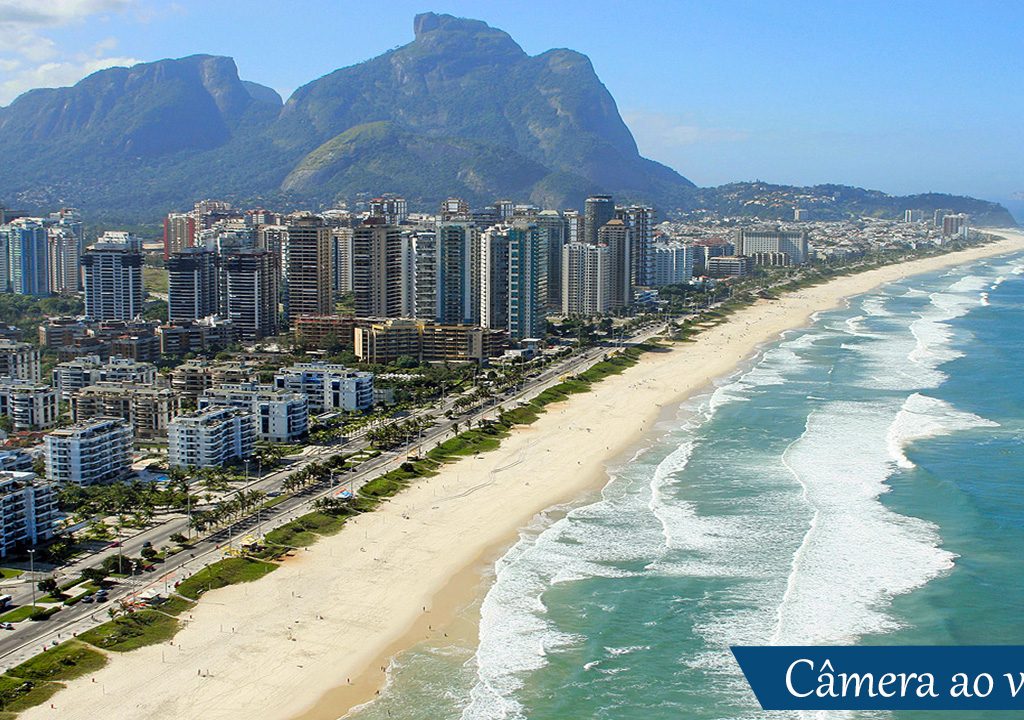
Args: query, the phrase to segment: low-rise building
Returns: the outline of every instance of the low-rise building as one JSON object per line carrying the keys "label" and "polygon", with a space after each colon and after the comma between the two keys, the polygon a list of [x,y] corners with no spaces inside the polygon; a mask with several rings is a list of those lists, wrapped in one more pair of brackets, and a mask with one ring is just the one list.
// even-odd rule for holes
{"label": "low-rise building", "polygon": [[292,323],[295,339],[297,343],[308,348],[326,348],[336,345],[351,347],[354,341],[354,331],[357,326],[365,327],[369,322],[365,319],[355,317],[351,315],[306,315],[295,318]]}
{"label": "low-rise building", "polygon": [[6,377],[37,382],[41,379],[40,349],[28,343],[14,341],[7,339],[0,339],[0,377]]}
{"label": "low-rise building", "polygon": [[31,471],[33,468],[33,456],[23,450],[9,450],[7,451],[0,451],[0,471]]}
{"label": "low-rise building", "polygon": [[87,356],[57,364],[52,373],[52,382],[63,400],[69,401],[74,392],[101,382],[117,382],[148,386],[154,385],[157,377],[157,367],[151,363],[137,361],[126,357],[115,356],[104,362],[99,356]]}
{"label": "low-rise building", "polygon": [[241,361],[219,362],[197,359],[193,359],[180,364],[171,371],[171,388],[178,394],[195,399],[209,389],[218,385],[252,382],[258,377],[258,366],[254,363]]}
{"label": "low-rise building", "polygon": [[45,437],[45,458],[47,479],[54,482],[84,486],[111,483],[125,479],[130,474],[133,442],[131,426],[125,419],[112,417],[97,417],[52,432]]}
{"label": "low-rise building", "polygon": [[169,423],[178,412],[181,399],[169,388],[146,387],[124,382],[104,382],[88,386],[74,393],[71,399],[72,420],[78,422],[95,417],[119,417],[129,421],[136,439],[143,440],[163,438],[167,436]]}
{"label": "low-rise building", "polygon": [[252,413],[256,418],[257,437],[263,441],[287,443],[296,441],[304,437],[308,430],[308,401],[305,395],[255,383],[224,384],[207,390],[199,400],[199,409],[219,407],[235,407]]}
{"label": "low-rise building", "polygon": [[54,536],[59,515],[56,489],[54,484],[37,478],[34,472],[0,471],[0,557],[6,557],[23,548],[30,547],[50,539]]}
{"label": "low-rise building", "polygon": [[743,277],[749,275],[752,271],[752,262],[750,258],[745,256],[718,256],[707,259],[707,267],[708,275],[713,278]]}
{"label": "low-rise building", "polygon": [[170,424],[168,430],[168,462],[171,467],[218,467],[230,462],[252,456],[256,437],[256,418],[250,411],[227,407],[211,407],[206,409],[177,416]]}
{"label": "low-rise building", "polygon": [[495,330],[467,325],[441,325],[423,320],[401,319],[390,319],[355,328],[355,353],[361,361],[376,364],[388,364],[406,355],[420,362],[447,361],[469,361],[484,362],[488,358],[500,356],[508,346],[508,334],[502,330]]}
{"label": "low-rise building", "polygon": [[275,375],[274,384],[276,388],[307,395],[309,412],[318,413],[333,410],[357,411],[370,409],[373,405],[374,377],[372,373],[353,370],[340,364],[316,363],[303,363],[280,369]]}
{"label": "low-rise building", "polygon": [[221,349],[238,342],[239,336],[237,329],[231,321],[209,318],[195,322],[160,326],[156,332],[159,340],[161,353],[168,355],[182,355],[195,352],[205,352]]}
{"label": "low-rise building", "polygon": [[0,378],[0,414],[12,418],[14,430],[43,430],[51,428],[57,424],[59,413],[57,393],[53,387],[34,381],[6,378]]}

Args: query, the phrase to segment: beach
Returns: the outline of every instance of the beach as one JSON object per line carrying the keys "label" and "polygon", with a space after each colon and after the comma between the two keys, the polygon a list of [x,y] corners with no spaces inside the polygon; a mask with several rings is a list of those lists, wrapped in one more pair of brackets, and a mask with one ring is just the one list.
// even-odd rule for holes
{"label": "beach", "polygon": [[171,643],[152,646],[123,655],[112,654],[105,669],[71,683],[49,701],[21,715],[26,718],[237,718],[334,720],[356,704],[372,699],[385,679],[383,669],[394,654],[422,640],[444,632],[458,610],[471,602],[481,590],[481,571],[517,538],[518,530],[544,509],[579,498],[607,482],[606,464],[642,441],[663,413],[734,369],[783,332],[806,325],[814,314],[840,305],[846,299],[891,281],[988,256],[1024,250],[1024,234],[1003,232],[1007,240],[967,251],[895,265],[845,277],[743,309],[721,325],[707,329],[693,342],[675,344],[669,351],[645,354],[637,365],[596,385],[592,391],[550,407],[534,424],[514,430],[498,450],[448,465],[436,476],[422,479],[375,511],[352,520],[343,531],[288,559],[280,569],[258,582],[209,592],[189,615],[187,625]]}

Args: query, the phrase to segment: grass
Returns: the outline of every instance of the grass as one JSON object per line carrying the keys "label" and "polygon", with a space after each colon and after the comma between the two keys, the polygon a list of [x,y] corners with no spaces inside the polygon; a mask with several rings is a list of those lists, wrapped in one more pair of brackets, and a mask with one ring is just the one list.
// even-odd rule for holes
{"label": "grass", "polygon": [[107,658],[101,653],[76,640],[70,640],[44,652],[9,670],[7,676],[34,681],[57,681],[70,680],[97,670],[106,664]]}
{"label": "grass", "polygon": [[346,520],[355,513],[330,513],[315,511],[298,518],[266,534],[265,541],[268,546],[267,558],[279,555],[279,547],[305,547],[313,544],[318,541],[321,537],[335,534],[343,528]]}
{"label": "grass", "polygon": [[204,592],[238,583],[254,581],[273,571],[277,566],[270,563],[248,558],[226,558],[208,566],[184,581],[178,586],[177,593],[185,597],[194,600],[199,598]]}
{"label": "grass", "polygon": [[25,571],[20,569],[12,568],[0,567],[0,579],[13,579],[18,577],[22,575]]}
{"label": "grass", "polygon": [[100,652],[77,640],[70,640],[44,652],[15,667],[0,677],[0,719],[14,717],[18,712],[43,703],[64,687],[60,681],[70,680],[96,671],[106,664],[107,658]]}
{"label": "grass", "polygon": [[13,719],[18,712],[22,711],[45,702],[64,686],[60,683],[52,682],[37,683],[4,675],[0,677],[0,710],[4,711],[2,715]]}
{"label": "grass", "polygon": [[163,268],[143,266],[143,283],[146,290],[152,292],[167,294],[168,290],[168,276],[167,271]]}
{"label": "grass", "polygon": [[35,609],[30,605],[23,605],[0,615],[0,622],[9,622],[13,623],[22,621],[28,618],[32,614]]}
{"label": "grass", "polygon": [[165,614],[177,616],[188,610],[194,608],[196,603],[179,596],[173,596],[158,606],[158,611]]}
{"label": "grass", "polygon": [[155,610],[143,610],[123,616],[81,633],[79,639],[101,649],[122,652],[130,651],[141,647],[171,639],[180,627],[177,618]]}

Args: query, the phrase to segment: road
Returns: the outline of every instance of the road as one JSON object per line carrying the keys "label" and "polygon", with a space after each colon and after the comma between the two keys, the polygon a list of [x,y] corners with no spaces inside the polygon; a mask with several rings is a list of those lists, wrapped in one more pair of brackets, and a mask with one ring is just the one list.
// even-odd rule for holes
{"label": "road", "polygon": [[[337,491],[339,484],[326,480],[304,489],[272,507],[238,521],[194,542],[193,548],[171,556],[154,570],[125,580],[112,587],[107,601],[99,604],[77,604],[62,610],[52,619],[40,622],[24,621],[15,625],[17,630],[0,635],[0,663],[8,669],[39,653],[43,649],[108,620],[108,610],[121,602],[154,590],[167,595],[175,583],[225,556],[227,549],[247,534],[261,534],[308,513],[316,500]],[[488,406],[448,420],[443,415],[451,407],[454,397],[440,406],[416,412],[437,414],[440,421],[407,446],[387,452],[360,465],[355,472],[342,476],[344,485],[354,492],[371,480],[406,461],[408,449],[413,445],[421,455],[451,437],[456,423],[463,429],[484,419],[496,418],[502,410],[532,399],[552,385],[559,383],[564,375],[582,372],[606,356],[613,346],[598,346],[553,364],[526,382],[521,390],[496,400]],[[315,449],[284,469],[272,472],[240,489],[259,489],[268,492],[279,490],[287,477],[312,463],[340,453],[351,453],[366,447],[367,443],[349,441],[345,444]],[[178,515],[125,541],[119,549],[126,555],[138,556],[146,541],[157,547],[168,542],[171,534],[188,532],[188,519]],[[109,548],[61,570],[61,575],[69,577],[87,567],[95,566],[105,558],[117,554],[118,549]],[[659,326],[626,340],[625,345],[645,342],[663,329]]]}

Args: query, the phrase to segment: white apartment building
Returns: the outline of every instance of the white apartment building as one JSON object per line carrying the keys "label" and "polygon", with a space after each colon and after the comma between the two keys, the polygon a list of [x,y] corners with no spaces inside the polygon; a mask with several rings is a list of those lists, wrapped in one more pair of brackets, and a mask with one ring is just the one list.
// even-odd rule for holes
{"label": "white apartment building", "polygon": [[374,377],[372,373],[352,370],[342,365],[323,363],[301,363],[286,368],[282,368],[275,374],[274,383],[275,388],[295,393],[301,393],[307,396],[309,412],[320,413],[332,410],[358,411],[370,409],[373,405]]}
{"label": "white apartment building", "polygon": [[668,243],[657,243],[652,246],[652,254],[651,285],[655,287],[686,283],[692,279],[693,261],[692,248],[680,242],[670,242]]}
{"label": "white apartment building", "polygon": [[0,415],[6,415],[12,419],[15,430],[44,430],[57,425],[59,409],[56,390],[51,386],[32,381],[2,377],[0,381]]}
{"label": "white apartment building", "polygon": [[252,455],[256,438],[256,418],[250,411],[229,407],[213,407],[178,416],[168,426],[169,467],[218,467],[235,460],[243,459]]}
{"label": "white apartment building", "polygon": [[143,260],[141,240],[125,232],[106,232],[97,242],[84,252],[81,261],[83,272],[83,284],[86,315],[95,320],[130,320],[143,313],[144,305],[144,293],[142,271]]}
{"label": "white apartment building", "polygon": [[115,482],[124,479],[130,472],[133,438],[130,424],[122,418],[99,417],[56,430],[45,437],[45,461],[47,477],[51,482],[68,483],[83,486]]}
{"label": "white apartment building", "polygon": [[102,382],[132,383],[138,385],[153,386],[157,378],[157,369],[154,364],[117,356],[112,357],[104,363],[99,356],[91,355],[58,364],[52,372],[52,383],[59,393],[62,400],[69,401],[75,392],[89,386]]}
{"label": "white apartment building", "polygon": [[0,471],[0,557],[6,557],[18,549],[48,540],[53,537],[59,516],[56,487],[51,483],[39,480],[33,472]]}
{"label": "white apartment building", "polygon": [[562,314],[569,316],[592,316],[609,312],[612,306],[612,257],[607,245],[596,245],[574,241],[563,246],[562,251]]}
{"label": "white apartment building", "polygon": [[251,412],[256,418],[258,440],[284,443],[293,442],[306,435],[308,428],[308,401],[306,395],[255,383],[223,384],[209,389],[198,399],[199,410],[216,407],[234,407]]}
{"label": "white apartment building", "polygon": [[18,342],[0,338],[0,377],[9,377],[22,380],[39,381],[41,377],[40,349],[28,343]]}

